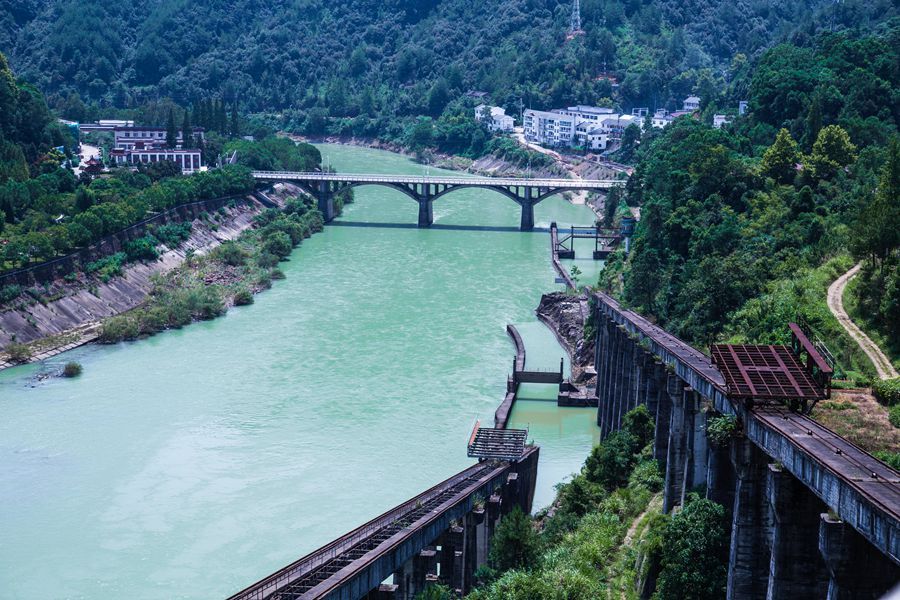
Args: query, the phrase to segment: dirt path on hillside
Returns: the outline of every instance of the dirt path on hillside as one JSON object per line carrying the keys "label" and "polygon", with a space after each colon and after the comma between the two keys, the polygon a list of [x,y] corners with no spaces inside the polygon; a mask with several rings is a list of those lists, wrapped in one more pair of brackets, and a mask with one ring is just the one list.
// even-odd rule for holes
{"label": "dirt path on hillside", "polygon": [[835,280],[828,289],[827,296],[828,307],[843,327],[856,342],[872,362],[880,379],[888,379],[900,376],[888,358],[878,346],[852,321],[843,306],[842,296],[847,285],[861,270],[861,262]]}

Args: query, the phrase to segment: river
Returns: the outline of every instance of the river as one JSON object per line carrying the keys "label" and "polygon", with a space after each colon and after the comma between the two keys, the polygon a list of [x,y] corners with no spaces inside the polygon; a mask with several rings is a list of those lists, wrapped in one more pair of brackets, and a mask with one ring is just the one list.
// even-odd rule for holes
{"label": "river", "polygon": [[[337,223],[305,242],[282,266],[287,277],[246,307],[231,309],[225,317],[129,344],[84,347],[52,359],[51,367],[73,359],[83,363],[85,374],[73,380],[34,377],[48,366],[26,365],[0,374],[0,598],[220,598],[236,591],[470,464],[464,448],[475,419],[491,425],[493,412],[502,399],[514,352],[504,325],[516,323],[525,339],[529,368],[553,368],[563,353],[551,333],[532,316],[541,293],[555,289],[547,232],[519,233],[519,207],[497,193],[477,189],[453,192],[434,203],[435,229],[416,230],[417,205],[396,190],[363,186]],[[552,501],[554,484],[579,468],[597,435],[594,410],[556,407],[552,386],[527,386],[512,415],[511,427],[530,427],[531,438],[542,447],[536,509]],[[364,148],[322,146],[327,162],[341,171],[419,174],[424,168],[399,155]],[[536,207],[537,226],[591,223],[591,211],[555,196]]]}

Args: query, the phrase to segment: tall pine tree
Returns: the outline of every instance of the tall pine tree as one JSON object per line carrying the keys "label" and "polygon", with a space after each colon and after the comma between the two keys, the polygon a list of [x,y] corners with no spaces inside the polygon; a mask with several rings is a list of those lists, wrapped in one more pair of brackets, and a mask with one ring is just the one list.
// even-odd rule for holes
{"label": "tall pine tree", "polygon": [[182,141],[181,148],[186,149],[193,147],[194,143],[193,133],[193,129],[191,125],[189,111],[185,110],[182,126]]}
{"label": "tall pine tree", "polygon": [[178,131],[176,127],[174,113],[172,109],[170,109],[168,115],[166,130],[166,144],[168,148],[174,149],[177,144]]}

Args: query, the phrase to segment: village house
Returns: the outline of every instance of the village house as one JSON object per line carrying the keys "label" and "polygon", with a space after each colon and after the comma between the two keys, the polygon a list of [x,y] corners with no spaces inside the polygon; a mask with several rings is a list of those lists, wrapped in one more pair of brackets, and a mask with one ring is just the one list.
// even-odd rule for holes
{"label": "village house", "polygon": [[506,115],[505,109],[495,106],[490,106],[485,104],[481,104],[475,108],[475,120],[487,127],[488,131],[495,132],[499,131],[504,132],[514,131],[514,120],[512,116]]}

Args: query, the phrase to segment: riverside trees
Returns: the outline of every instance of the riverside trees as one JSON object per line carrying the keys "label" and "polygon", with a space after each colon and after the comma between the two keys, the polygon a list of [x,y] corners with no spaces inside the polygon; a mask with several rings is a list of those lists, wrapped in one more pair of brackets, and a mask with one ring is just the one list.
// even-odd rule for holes
{"label": "riverside trees", "polygon": [[[828,316],[810,309],[806,296],[813,293],[824,303],[824,293],[795,286],[791,305],[759,310],[759,299],[801,277],[806,270],[816,268],[853,245],[858,256],[872,256],[879,265],[860,280],[869,315],[886,315],[894,310],[892,269],[884,279],[871,277],[881,264],[895,265],[897,220],[897,201],[895,148],[899,113],[890,99],[900,94],[900,56],[895,43],[900,30],[896,24],[877,34],[858,39],[836,34],[823,34],[813,49],[781,45],[764,54],[755,71],[734,82],[735,88],[748,88],[752,112],[724,130],[713,130],[689,119],[679,119],[638,150],[635,175],[627,190],[629,202],[644,204],[624,282],[623,296],[639,311],[656,316],[668,329],[689,340],[704,344],[738,331],[752,332],[757,342],[782,342],[784,323],[770,315],[802,312],[815,328]],[[864,75],[883,91],[873,96],[853,84]]]}

